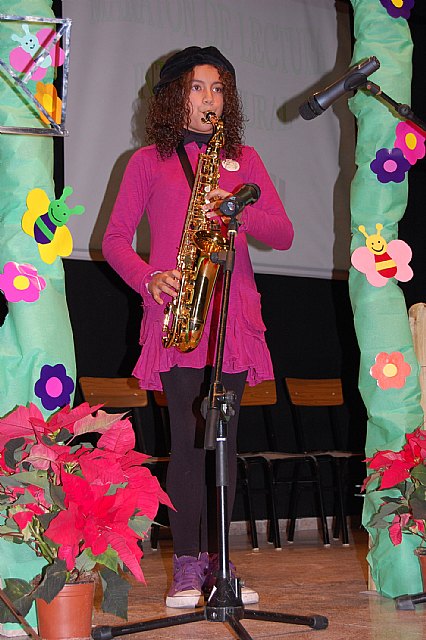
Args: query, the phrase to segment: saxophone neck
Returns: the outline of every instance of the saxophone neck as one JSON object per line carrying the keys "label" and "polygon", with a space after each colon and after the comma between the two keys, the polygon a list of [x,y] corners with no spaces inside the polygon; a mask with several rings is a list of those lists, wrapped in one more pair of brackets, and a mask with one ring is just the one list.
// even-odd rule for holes
{"label": "saxophone neck", "polygon": [[213,128],[212,135],[209,142],[207,146],[206,153],[207,155],[216,156],[218,155],[219,151],[224,145],[225,139],[224,140],[223,124],[223,120],[216,116],[215,112],[209,112],[205,114],[205,119],[211,123]]}

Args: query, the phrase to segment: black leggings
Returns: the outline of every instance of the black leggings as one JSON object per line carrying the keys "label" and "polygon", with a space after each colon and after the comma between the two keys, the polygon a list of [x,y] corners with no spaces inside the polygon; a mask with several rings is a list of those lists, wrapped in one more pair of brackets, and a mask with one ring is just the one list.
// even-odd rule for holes
{"label": "black leggings", "polygon": [[[204,551],[216,552],[216,501],[214,451],[205,451],[204,446],[204,420],[199,412],[202,399],[208,395],[210,369],[194,369],[173,367],[169,372],[160,373],[164,390],[167,397],[170,420],[171,442],[171,455],[167,475],[167,492],[176,510],[169,509],[169,517],[173,539],[174,553],[178,556],[186,555],[195,556]],[[247,371],[236,374],[222,374],[222,380],[225,390],[236,392],[235,414],[227,424],[228,476],[229,483],[227,488],[228,508],[228,520],[230,524],[235,495],[237,464],[237,431],[239,408],[247,375]]]}

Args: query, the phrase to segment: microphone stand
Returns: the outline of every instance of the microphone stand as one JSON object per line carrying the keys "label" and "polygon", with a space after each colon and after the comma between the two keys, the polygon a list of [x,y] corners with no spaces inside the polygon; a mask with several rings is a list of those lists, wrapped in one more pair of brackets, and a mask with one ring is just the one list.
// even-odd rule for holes
{"label": "microphone stand", "polygon": [[218,528],[218,569],[216,582],[206,605],[201,611],[117,626],[100,626],[92,630],[93,640],[109,640],[113,637],[195,622],[204,621],[228,623],[237,638],[244,640],[254,640],[240,622],[243,618],[265,621],[307,626],[315,630],[325,629],[328,625],[327,618],[319,615],[305,616],[258,610],[246,610],[242,602],[240,580],[231,576],[229,569],[229,538],[227,490],[228,483],[227,464],[227,423],[233,414],[234,392],[225,390],[221,380],[231,279],[235,258],[235,240],[239,224],[235,216],[232,216],[228,228],[229,246],[227,250],[211,254],[211,260],[224,267],[224,279],[215,359],[214,378],[210,386],[208,398],[204,399],[203,404],[206,409],[205,449],[216,449],[216,481],[218,512],[217,516]]}
{"label": "microphone stand", "polygon": [[378,99],[382,99],[390,105],[395,110],[398,115],[411,121],[425,132],[426,130],[426,123],[417,117],[411,109],[409,105],[397,102],[384,92],[381,90],[380,86],[368,80],[364,85],[359,88],[365,89]]}

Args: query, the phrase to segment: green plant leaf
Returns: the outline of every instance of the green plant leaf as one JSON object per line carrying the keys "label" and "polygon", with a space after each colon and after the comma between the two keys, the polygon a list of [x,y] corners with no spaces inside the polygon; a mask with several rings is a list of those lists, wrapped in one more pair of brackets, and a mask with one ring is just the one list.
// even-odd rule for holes
{"label": "green plant leaf", "polygon": [[[3,590],[6,595],[12,602],[16,609],[24,616],[27,614],[31,606],[33,599],[30,594],[33,588],[31,584],[24,580],[16,578],[6,578],[4,580],[5,586]],[[5,623],[9,622],[16,623],[17,619],[2,600],[0,598],[0,623]]]}
{"label": "green plant leaf", "polygon": [[46,491],[49,486],[49,482],[46,471],[26,471],[17,473],[11,476],[0,476],[0,484],[5,487],[24,487],[28,485],[34,485],[45,490]]}
{"label": "green plant leaf", "polygon": [[413,518],[417,520],[426,520],[426,509],[425,494],[424,487],[422,487],[421,491],[417,490],[410,499],[410,503],[412,511]]}
{"label": "green plant leaf", "polygon": [[409,513],[410,510],[407,505],[393,502],[394,503],[387,503],[381,506],[378,512],[370,519],[369,526],[376,528],[381,529],[389,528],[391,522],[384,519],[391,515],[398,513],[398,514]]}
{"label": "green plant leaf", "polygon": [[373,527],[379,529],[385,529],[389,528],[390,524],[391,523],[378,515],[380,514],[375,514],[371,519],[368,524],[368,526]]}
{"label": "green plant leaf", "polygon": [[19,533],[20,531],[19,527],[18,526],[15,521],[11,518],[7,518],[2,526],[0,526],[0,535],[4,535],[11,532],[14,533]]}
{"label": "green plant leaf", "polygon": [[117,573],[118,572],[119,558],[117,552],[109,546],[106,551],[102,554],[96,556],[92,553],[90,549],[86,549],[87,556],[94,561],[94,562],[104,566]]}
{"label": "green plant leaf", "polygon": [[[383,518],[397,512],[400,513],[408,512],[408,507],[400,502],[392,502],[386,503],[382,505],[377,513],[379,515]],[[405,511],[403,510],[405,506]]]}
{"label": "green plant leaf", "polygon": [[152,524],[152,520],[146,516],[139,516],[132,518],[129,522],[129,527],[137,533],[141,538],[145,538],[147,532]]}
{"label": "green plant leaf", "polygon": [[411,470],[411,476],[417,480],[423,485],[426,485],[426,466],[423,464],[415,467]]}
{"label": "green plant leaf", "polygon": [[63,490],[62,486],[58,485],[50,484],[49,490],[52,503],[58,506],[61,510],[65,510],[65,506],[64,502],[65,494]]}
{"label": "green plant leaf", "polygon": [[56,435],[55,440],[56,443],[64,443],[68,441],[72,436],[73,435],[69,430],[65,428],[61,428],[58,434]]}
{"label": "green plant leaf", "polygon": [[17,461],[15,457],[15,452],[23,446],[26,440],[22,437],[17,438],[13,438],[7,442],[4,448],[4,457],[6,465],[13,470],[15,468]]}
{"label": "green plant leaf", "polygon": [[67,570],[65,561],[56,558],[53,563],[49,565],[43,570],[42,579],[34,593],[34,597],[41,598],[48,603],[62,590],[67,578]]}
{"label": "green plant leaf", "polygon": [[83,573],[92,571],[96,564],[96,560],[91,553],[89,549],[85,549],[80,555],[76,556],[75,563],[76,568],[79,573]]}
{"label": "green plant leaf", "polygon": [[119,575],[104,567],[100,572],[103,590],[102,610],[106,613],[110,613],[125,619],[127,619],[128,607],[128,593],[131,587],[130,583]]}
{"label": "green plant leaf", "polygon": [[387,496],[381,496],[381,500],[382,499],[384,503],[401,504],[402,504],[403,498],[402,496],[395,497],[393,496],[389,496],[385,495]]}
{"label": "green plant leaf", "polygon": [[[44,531],[46,531],[51,521],[57,516],[57,512],[50,512],[42,514],[41,514],[37,516],[37,519],[40,523]],[[53,543],[52,542],[52,546],[56,547],[58,546]],[[50,542],[49,540],[49,544],[51,544]]]}

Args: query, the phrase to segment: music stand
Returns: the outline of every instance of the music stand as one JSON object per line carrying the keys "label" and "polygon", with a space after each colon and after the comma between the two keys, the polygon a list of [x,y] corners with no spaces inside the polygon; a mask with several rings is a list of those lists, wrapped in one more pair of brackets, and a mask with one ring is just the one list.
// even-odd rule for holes
{"label": "music stand", "polygon": [[319,615],[305,616],[258,610],[245,609],[242,601],[240,580],[231,576],[229,569],[229,544],[227,498],[227,423],[233,412],[234,393],[224,389],[221,379],[231,278],[235,257],[235,240],[239,224],[235,216],[232,216],[228,226],[229,249],[210,256],[212,260],[224,267],[224,278],[214,370],[214,379],[210,386],[209,395],[204,401],[207,406],[206,417],[205,449],[216,449],[216,480],[218,511],[218,562],[219,566],[215,586],[205,607],[200,611],[123,625],[95,627],[92,631],[93,640],[109,640],[113,637],[195,622],[204,621],[227,623],[240,640],[253,640],[239,620],[248,619],[307,626],[316,630],[325,629],[328,625],[327,618]]}

